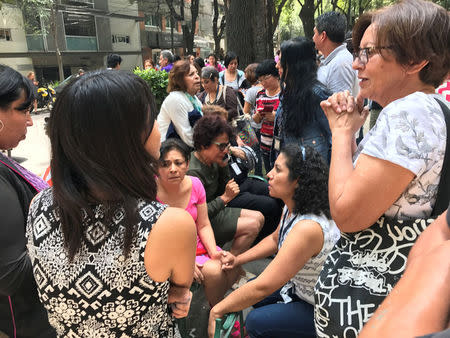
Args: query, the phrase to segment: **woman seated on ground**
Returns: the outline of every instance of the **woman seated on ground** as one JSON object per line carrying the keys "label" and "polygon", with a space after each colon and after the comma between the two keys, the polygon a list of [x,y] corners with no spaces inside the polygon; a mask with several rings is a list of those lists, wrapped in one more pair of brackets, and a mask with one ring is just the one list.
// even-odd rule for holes
{"label": "woman seated on ground", "polygon": [[[278,225],[282,210],[282,201],[269,196],[268,184],[262,180],[251,177],[248,177],[249,172],[254,169],[258,160],[255,151],[250,147],[245,145],[238,135],[235,142],[231,141],[229,142],[234,145],[229,147],[229,158],[228,165],[230,176],[239,186],[239,194],[228,203],[228,206],[259,211],[263,214],[265,222],[257,237],[256,241],[260,240],[273,232]],[[213,105],[203,109],[205,116],[210,115],[217,115],[226,118],[227,112],[221,107]]]}
{"label": "woman seated on ground", "polygon": [[313,289],[323,264],[331,249],[339,237],[339,231],[330,216],[328,201],[328,167],[318,153],[310,147],[305,149],[291,143],[283,148],[275,163],[274,168],[268,173],[270,194],[274,197],[281,198],[285,204],[281,222],[276,231],[249,250],[237,256],[227,253],[223,260],[224,269],[234,269],[242,264],[276,254],[275,258],[258,277],[239,288],[213,307],[210,313],[209,334],[212,338],[215,326],[215,319],[221,317],[227,313],[239,311],[253,305],[255,309],[248,314],[246,321],[247,334],[251,337],[315,337],[314,320],[314,298]]}
{"label": "woman seated on ground", "polygon": [[168,303],[169,291],[174,290],[171,285],[182,288],[189,297],[189,288],[192,281],[195,255],[195,226],[191,216],[184,210],[169,208],[156,201],[157,184],[155,179],[160,142],[154,99],[146,82],[134,75],[126,72],[97,71],[82,76],[63,89],[51,114],[49,130],[52,152],[51,164],[53,187],[42,192],[31,203],[27,227],[28,249],[37,283],[40,299],[47,311],[50,323],[57,331],[58,336],[120,336],[173,337],[175,332],[173,316],[186,315],[186,310],[182,313],[174,306],[172,315]]}
{"label": "woman seated on ground", "polygon": [[217,105],[223,107],[228,113],[228,122],[237,117],[237,108],[238,104],[236,94],[233,88],[225,86],[219,84],[219,72],[213,67],[206,67],[202,69],[201,76],[202,85],[205,90],[198,95],[199,100],[205,105]]}
{"label": "woman seated on ground", "polygon": [[186,175],[189,166],[190,152],[189,148],[179,140],[175,139],[169,139],[162,143],[161,148],[161,155],[159,167],[159,176],[157,181],[158,187],[158,200],[173,207],[178,207],[188,211],[196,223],[197,227],[197,242],[196,259],[194,277],[197,282],[204,285],[205,292],[210,305],[212,306],[222,299],[225,293],[237,279],[241,269],[236,269],[223,271],[221,267],[221,249],[216,244],[213,231],[208,216],[205,190],[200,180],[196,177]]}
{"label": "woman seated on ground", "polygon": [[194,151],[190,161],[188,174],[199,178],[205,188],[208,213],[217,243],[221,245],[232,240],[231,253],[236,254],[242,253],[250,247],[260,230],[264,222],[264,216],[258,211],[229,207],[228,205],[239,193],[239,185],[230,178],[228,167],[228,155],[230,140],[233,136],[232,129],[222,117],[213,115],[204,117],[197,122],[194,131]]}
{"label": "woman seated on ground", "polygon": [[201,104],[196,95],[200,88],[200,78],[198,73],[196,67],[187,60],[175,62],[172,69],[169,74],[169,82],[167,90],[169,94],[162,103],[160,112],[157,118],[161,135],[161,141],[174,137],[179,138],[189,146],[193,148],[192,134],[193,136],[193,127],[197,120],[202,117]]}

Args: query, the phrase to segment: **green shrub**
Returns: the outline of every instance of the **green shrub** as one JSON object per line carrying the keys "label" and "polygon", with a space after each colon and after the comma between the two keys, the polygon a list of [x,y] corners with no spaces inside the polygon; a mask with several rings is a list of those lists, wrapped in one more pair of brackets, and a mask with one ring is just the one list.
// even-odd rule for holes
{"label": "green shrub", "polygon": [[164,71],[158,71],[153,69],[141,70],[138,66],[133,72],[147,82],[152,92],[155,97],[158,109],[160,109],[162,103],[168,94],[167,92],[168,80],[168,73]]}

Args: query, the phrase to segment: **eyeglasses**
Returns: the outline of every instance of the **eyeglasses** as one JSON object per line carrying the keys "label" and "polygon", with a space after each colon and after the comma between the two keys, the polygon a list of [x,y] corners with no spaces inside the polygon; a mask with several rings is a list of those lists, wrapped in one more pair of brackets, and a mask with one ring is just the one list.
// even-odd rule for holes
{"label": "eyeglasses", "polygon": [[258,80],[260,82],[264,81],[271,77],[273,75],[267,74],[269,75],[264,75],[259,77]]}
{"label": "eyeglasses", "polygon": [[355,61],[357,57],[361,63],[361,64],[366,65],[368,62],[370,57],[384,49],[390,49],[393,47],[389,46],[370,46],[372,47],[361,48],[353,52],[353,58]]}
{"label": "eyeglasses", "polygon": [[176,167],[180,167],[182,166],[187,162],[185,161],[177,161],[177,160],[173,162],[168,160],[164,160],[159,162],[161,168],[168,168],[172,166],[173,163]]}
{"label": "eyeglasses", "polygon": [[228,142],[224,143],[212,142],[214,144],[218,147],[220,151],[223,151],[230,146],[230,143]]}

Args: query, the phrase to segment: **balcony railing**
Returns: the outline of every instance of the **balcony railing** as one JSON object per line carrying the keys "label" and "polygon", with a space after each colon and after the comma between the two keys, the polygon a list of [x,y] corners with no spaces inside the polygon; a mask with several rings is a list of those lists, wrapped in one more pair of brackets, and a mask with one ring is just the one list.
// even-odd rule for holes
{"label": "balcony railing", "polygon": [[67,50],[88,51],[96,51],[98,50],[97,45],[97,38],[94,36],[66,36],[66,40]]}
{"label": "balcony railing", "polygon": [[44,45],[43,36],[41,35],[26,35],[26,39],[29,52],[30,51],[43,51],[44,49]]}

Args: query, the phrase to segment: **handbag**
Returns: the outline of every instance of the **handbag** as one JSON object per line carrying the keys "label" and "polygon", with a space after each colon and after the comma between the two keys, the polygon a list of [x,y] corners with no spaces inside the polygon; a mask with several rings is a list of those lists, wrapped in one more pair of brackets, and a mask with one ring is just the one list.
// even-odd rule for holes
{"label": "handbag", "polygon": [[446,210],[449,204],[450,196],[449,174],[448,169],[450,162],[450,111],[448,107],[437,99],[440,105],[446,121],[447,135],[446,147],[436,201],[431,216],[427,219],[399,220],[394,218],[383,216],[367,229],[354,233],[341,233],[341,237],[327,258],[315,287],[315,316],[316,332],[319,337],[357,337],[363,326],[400,279],[405,269],[408,255],[413,245],[423,230],[433,222],[436,217]]}

